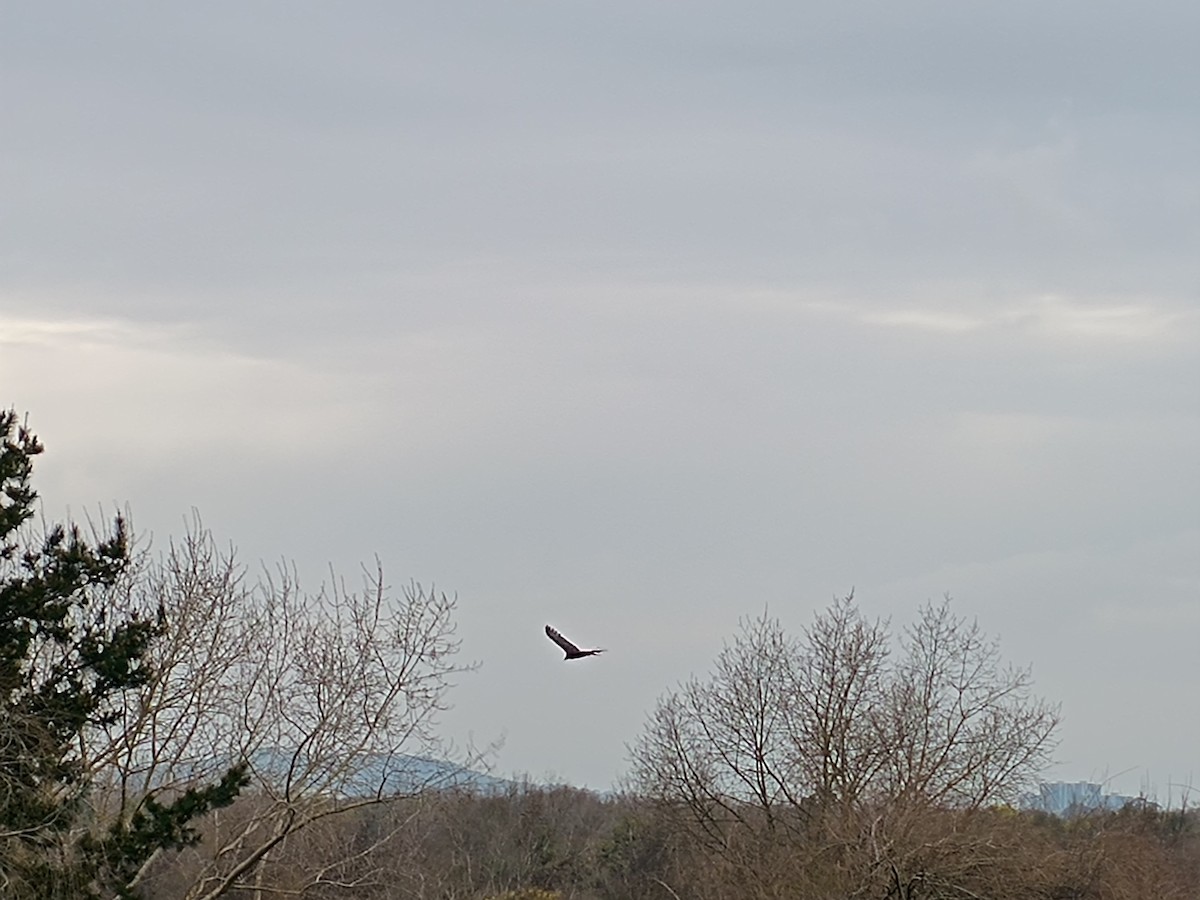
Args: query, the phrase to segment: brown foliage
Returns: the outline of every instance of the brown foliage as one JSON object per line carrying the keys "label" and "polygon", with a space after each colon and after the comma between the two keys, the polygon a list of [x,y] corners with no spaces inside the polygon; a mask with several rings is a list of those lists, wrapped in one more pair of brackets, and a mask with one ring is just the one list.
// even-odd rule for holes
{"label": "brown foliage", "polygon": [[[1200,820],[1195,813],[1141,807],[1066,819],[999,806],[971,810],[880,805],[811,816],[804,829],[772,833],[751,820],[725,828],[721,853],[695,840],[678,808],[643,796],[601,797],[581,790],[526,786],[492,797],[460,791],[434,791],[352,811],[287,836],[263,864],[263,897],[286,895],[325,900],[476,900],[556,896],[562,900],[835,900],[858,897],[873,900],[1196,900],[1200,895]],[[257,814],[254,798],[243,798],[232,808],[211,817],[203,846],[162,860],[146,883],[148,900],[180,898],[221,833],[232,833]],[[231,893],[235,898],[255,896],[244,890]]]}

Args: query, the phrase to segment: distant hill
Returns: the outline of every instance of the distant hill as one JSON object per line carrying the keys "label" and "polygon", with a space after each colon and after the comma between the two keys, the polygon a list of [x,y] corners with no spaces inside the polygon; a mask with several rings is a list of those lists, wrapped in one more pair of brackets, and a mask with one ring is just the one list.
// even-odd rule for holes
{"label": "distant hill", "polygon": [[[339,784],[337,794],[347,797],[371,796],[380,793],[387,795],[409,795],[424,791],[463,790],[482,795],[498,795],[523,788],[522,783],[485,774],[448,761],[402,754],[367,754],[353,773]],[[250,759],[252,767],[261,776],[282,782],[286,777],[293,756],[282,749],[260,749]]]}

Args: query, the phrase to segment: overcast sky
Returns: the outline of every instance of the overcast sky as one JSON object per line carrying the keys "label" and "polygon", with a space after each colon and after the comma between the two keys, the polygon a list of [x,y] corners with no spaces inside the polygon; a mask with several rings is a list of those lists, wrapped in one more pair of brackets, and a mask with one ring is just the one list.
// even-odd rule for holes
{"label": "overcast sky", "polygon": [[[130,507],[136,530],[160,543],[181,532],[192,509],[249,564],[292,557],[314,587],[331,564],[351,576],[377,553],[397,586],[413,579],[458,594],[463,656],[483,664],[456,687],[444,729],[459,741],[505,739],[496,768],[604,788],[614,783],[657,696],[708,665],[742,618],[768,608],[795,632],[852,587],[865,611],[902,623],[948,591],[1064,711],[1057,778],[1103,780],[1126,792],[1200,779],[1200,65],[1200,5],[1187,2],[649,2],[46,4],[5,7],[0,17],[0,401],[25,412],[47,446],[36,475],[49,517]],[[606,656],[568,665],[541,632],[546,621]]]}

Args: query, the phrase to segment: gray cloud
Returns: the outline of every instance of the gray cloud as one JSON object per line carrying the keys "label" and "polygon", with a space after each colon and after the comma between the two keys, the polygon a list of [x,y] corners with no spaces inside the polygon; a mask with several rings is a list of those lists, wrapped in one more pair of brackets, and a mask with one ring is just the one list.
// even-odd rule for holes
{"label": "gray cloud", "polygon": [[[901,621],[919,602],[948,590],[1066,705],[1065,776],[1135,767],[1176,777],[1194,767],[1194,729],[1174,715],[1191,677],[1182,643],[1197,606],[1196,508],[1200,154],[1192,5],[952,4],[554,4],[97,6],[61,3],[0,28],[5,135],[0,141],[0,399],[28,410],[50,448],[41,469],[49,509],[129,502],[139,527],[160,537],[178,531],[192,506],[251,559],[297,556],[310,581],[379,553],[398,582],[414,576],[460,592],[466,652],[483,660],[487,677],[462,683],[449,729],[509,737],[499,766],[607,785],[656,694],[707,663],[740,617],[770,604],[792,628],[854,584],[867,607]],[[547,680],[543,620],[612,649],[601,666]],[[593,714],[575,735],[556,732],[538,711],[570,700]],[[681,634],[677,653],[656,654],[652,635],[665,628]]]}

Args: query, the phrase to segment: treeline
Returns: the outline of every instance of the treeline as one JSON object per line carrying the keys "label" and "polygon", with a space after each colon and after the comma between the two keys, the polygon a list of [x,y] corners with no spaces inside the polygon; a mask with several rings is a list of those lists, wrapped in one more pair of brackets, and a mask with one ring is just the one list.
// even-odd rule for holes
{"label": "treeline", "polygon": [[[902,837],[881,848],[874,818],[852,828],[845,822],[812,823],[805,834],[772,839],[747,821],[726,828],[720,846],[695,838],[686,810],[631,796],[607,798],[575,789],[526,786],[495,797],[446,790],[363,809],[285,842],[265,861],[257,881],[261,894],[248,886],[227,893],[234,898],[289,896],[375,900],[674,900],[897,898],[1021,900],[1186,900],[1200,896],[1200,817],[1195,812],[1159,810],[1148,804],[1063,818],[1004,807],[966,812],[927,809],[909,819]],[[185,898],[220,827],[214,815],[201,845],[160,860],[143,886],[146,900]],[[220,815],[236,817],[255,800],[246,796]]]}
{"label": "treeline", "polygon": [[[420,758],[448,759],[436,729],[455,675],[473,667],[458,661],[454,598],[412,582],[393,591],[376,565],[355,591],[338,583],[307,593],[287,568],[255,579],[199,525],[153,554],[139,548],[121,518],[102,532],[57,525],[34,529],[33,461],[43,447],[11,410],[0,416],[0,898],[15,900],[206,900],[274,897],[552,900],[558,898],[971,900],[1200,897],[1200,858],[1194,814],[1142,806],[1063,819],[1016,810],[1016,802],[1052,757],[1060,711],[1034,693],[1029,670],[1006,664],[995,641],[944,603],[925,605],[907,626],[867,618],[850,597],[834,602],[795,636],[766,614],[744,621],[704,675],[662,695],[631,747],[627,790],[619,797],[528,785],[500,794],[455,789],[454,766],[421,766]],[[487,748],[449,760],[466,767],[487,763]]]}

